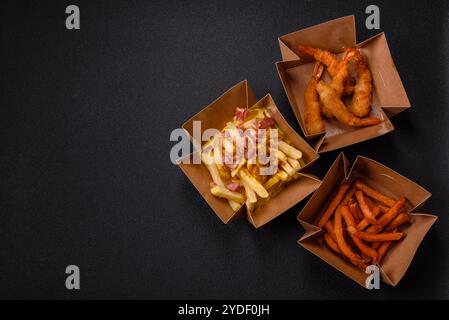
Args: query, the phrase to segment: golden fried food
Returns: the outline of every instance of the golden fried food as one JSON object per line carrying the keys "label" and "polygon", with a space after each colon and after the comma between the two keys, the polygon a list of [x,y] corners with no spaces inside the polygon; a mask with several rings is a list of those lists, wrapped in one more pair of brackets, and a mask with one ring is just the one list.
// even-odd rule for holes
{"label": "golden fried food", "polygon": [[363,57],[359,50],[354,48],[349,50],[354,53],[352,55],[357,65],[357,71],[358,77],[356,85],[354,87],[354,94],[352,100],[352,104],[350,110],[353,114],[359,117],[364,117],[369,115],[371,109],[372,93],[372,78],[371,73],[365,62]]}
{"label": "golden fried food", "polygon": [[349,78],[349,62],[355,58],[356,53],[350,49],[345,49],[345,53],[338,66],[337,71],[335,75],[333,75],[332,80],[329,86],[334,90],[337,97],[341,97],[345,90],[345,88]]}
{"label": "golden fried food", "polygon": [[298,48],[300,53],[311,56],[317,61],[322,63],[326,66],[329,73],[332,77],[337,74],[340,62],[336,55],[326,50],[322,50],[322,49],[305,46],[299,45]]}
{"label": "golden fried food", "polygon": [[[201,160],[208,170],[212,179],[210,193],[217,197],[226,199],[234,212],[238,211],[243,204],[247,207],[247,212],[253,212],[257,207],[276,195],[287,183],[302,178],[298,171],[305,165],[302,152],[285,140],[285,135],[271,116],[267,108],[236,108],[235,115],[232,121],[228,122],[225,127],[202,146]],[[268,165],[259,163],[261,151],[265,157],[270,157],[275,165],[274,172],[262,172],[262,168],[266,169]],[[277,144],[270,139],[270,130],[260,132],[265,129],[277,129]]]}
{"label": "golden fried food", "polygon": [[[338,74],[341,69],[341,62],[336,55],[326,50],[305,46],[299,45],[298,48],[300,53],[313,57],[316,61],[320,62],[326,66],[329,73],[333,79]],[[348,81],[344,81],[345,83],[345,87],[341,94],[347,95],[351,94],[355,87],[348,83]]]}
{"label": "golden fried food", "polygon": [[316,86],[320,78],[323,71],[324,66],[320,63],[316,61],[314,68],[312,76],[308,83],[305,93],[304,98],[304,118],[307,134],[312,135],[317,134],[325,131],[324,123],[321,116],[320,103],[317,91],[316,90]]}
{"label": "golden fried food", "polygon": [[333,89],[322,81],[319,81],[317,85],[317,89],[320,99],[323,104],[323,109],[326,109],[325,114],[329,113],[338,120],[343,123],[353,127],[361,127],[375,125],[380,123],[382,121],[380,119],[372,117],[360,118],[355,116],[350,112],[347,109],[339,97],[337,97]]}

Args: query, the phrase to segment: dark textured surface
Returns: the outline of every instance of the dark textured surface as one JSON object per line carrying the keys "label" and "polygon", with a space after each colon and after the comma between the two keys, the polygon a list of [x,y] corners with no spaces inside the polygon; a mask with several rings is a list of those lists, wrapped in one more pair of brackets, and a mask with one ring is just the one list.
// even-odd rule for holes
{"label": "dark textured surface", "polygon": [[[381,291],[365,290],[297,245],[296,241],[303,231],[295,219],[303,202],[260,230],[255,230],[245,220],[223,225],[180,171],[169,162],[170,132],[236,82],[247,77],[258,98],[270,91],[287,120],[299,131],[273,63],[280,59],[277,36],[344,15],[356,14],[358,41],[376,34],[364,28],[365,8],[372,1],[269,1],[184,1],[76,1],[81,10],[81,31],[65,30],[65,8],[71,1],[42,1],[1,3],[1,72],[2,86],[0,114],[1,149],[0,166],[0,298],[219,298],[340,299],[449,298],[449,229],[448,212],[449,207],[448,76],[448,11],[445,2],[424,1],[376,2],[381,8],[381,31],[386,32],[391,51],[413,107],[393,119],[396,130],[388,135],[343,149],[352,161],[359,153],[382,162],[427,188],[433,195],[422,211],[437,214],[440,218],[424,240],[407,274],[395,289],[384,285]],[[65,290],[65,266],[76,263],[81,269],[81,291]],[[321,178],[338,153],[323,154],[315,167]]]}

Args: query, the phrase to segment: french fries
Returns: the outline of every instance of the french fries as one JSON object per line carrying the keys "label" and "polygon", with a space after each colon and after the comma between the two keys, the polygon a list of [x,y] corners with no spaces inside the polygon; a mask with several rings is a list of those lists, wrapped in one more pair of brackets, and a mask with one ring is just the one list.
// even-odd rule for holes
{"label": "french fries", "polygon": [[290,145],[284,141],[283,142],[282,140],[278,142],[278,146],[280,150],[288,156],[296,160],[301,159],[302,157],[302,152]]}
{"label": "french fries", "polygon": [[316,224],[323,229],[322,237],[327,247],[333,252],[342,256],[358,268],[365,269],[368,264],[380,263],[395,241],[399,241],[405,237],[405,233],[397,230],[400,226],[411,221],[409,213],[401,212],[407,200],[403,197],[398,200],[394,200],[375,190],[359,179],[351,184],[345,182],[341,184]]}
{"label": "french fries", "polygon": [[344,234],[342,214],[341,213],[341,207],[337,207],[335,215],[334,230],[336,236],[337,242],[338,247],[344,256],[345,256],[355,265],[365,270],[366,265],[362,258],[352,250],[352,249],[346,241]]}
{"label": "french fries", "polygon": [[358,189],[364,192],[365,194],[374,199],[389,207],[393,206],[395,202],[396,201],[371,188],[361,181],[357,179],[356,183],[357,189]]}
{"label": "french fries", "polygon": [[356,229],[356,228],[352,226],[348,226],[347,230],[353,235],[358,238],[366,241],[373,242],[379,242],[396,240],[400,240],[403,236],[404,234],[400,232],[382,233],[377,234],[360,231]]}
{"label": "french fries", "polygon": [[[248,212],[252,212],[279,192],[288,183],[298,179],[302,176],[298,172],[305,164],[302,152],[285,140],[285,135],[280,129],[266,108],[247,109],[237,108],[233,121],[227,123],[224,129],[203,145],[201,159],[208,170],[213,182],[210,190],[213,196],[228,200],[233,211],[237,211],[242,205],[246,206]],[[253,157],[253,153],[266,155],[263,161],[258,157]],[[272,137],[277,137],[277,143],[273,142]],[[264,132],[258,131],[262,129],[268,129]],[[278,130],[276,135],[273,129]],[[228,163],[230,158],[232,163]]]}
{"label": "french fries", "polygon": [[211,188],[211,192],[214,196],[226,199],[237,202],[238,203],[243,203],[245,200],[243,194],[232,191],[222,186],[217,185]]}
{"label": "french fries", "polygon": [[340,186],[340,187],[337,193],[330,203],[326,210],[322,216],[318,223],[318,227],[323,227],[327,222],[343,198],[345,194],[349,187],[349,184],[345,183]]}
{"label": "french fries", "polygon": [[368,221],[373,224],[378,224],[373,214],[365,201],[365,198],[362,191],[359,190],[355,192],[356,198],[358,202],[360,209],[363,214]]}

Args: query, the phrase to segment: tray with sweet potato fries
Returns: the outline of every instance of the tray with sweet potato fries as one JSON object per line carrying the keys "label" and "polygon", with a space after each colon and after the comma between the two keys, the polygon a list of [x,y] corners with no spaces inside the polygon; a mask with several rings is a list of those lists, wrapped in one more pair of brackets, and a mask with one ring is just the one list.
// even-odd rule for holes
{"label": "tray with sweet potato fries", "polygon": [[391,285],[395,286],[405,273],[421,241],[436,219],[436,216],[415,212],[431,195],[420,186],[374,160],[359,156],[350,169],[345,154],[340,154],[326,175],[320,186],[299,214],[298,219],[307,232],[298,240],[299,244],[364,286],[367,276],[365,272],[368,266],[375,265],[379,267],[382,280]]}

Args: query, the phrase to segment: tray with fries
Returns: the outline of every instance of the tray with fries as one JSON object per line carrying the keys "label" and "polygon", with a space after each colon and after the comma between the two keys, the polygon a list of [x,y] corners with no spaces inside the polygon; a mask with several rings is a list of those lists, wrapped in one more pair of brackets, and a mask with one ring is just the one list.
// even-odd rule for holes
{"label": "tray with fries", "polygon": [[[179,160],[179,166],[221,220],[225,223],[244,215],[254,227],[258,228],[281,214],[316,190],[320,184],[320,180],[307,172],[307,167],[318,159],[318,153],[290,127],[277,108],[270,94],[257,101],[246,80],[237,84],[185,123],[183,127],[198,150]],[[196,137],[194,126],[200,123],[201,138]],[[204,135],[211,129],[215,129],[204,142]],[[265,154],[266,160],[260,156]]]}
{"label": "tray with fries", "polygon": [[302,246],[358,283],[364,286],[369,275],[365,272],[368,265],[378,266],[382,281],[393,286],[397,285],[406,272],[422,240],[438,217],[433,215],[421,213],[417,211],[432,194],[420,186],[389,168],[369,158],[358,156],[350,169],[346,156],[342,152],[328,171],[320,186],[297,217],[306,232],[297,242]]}
{"label": "tray with fries", "polygon": [[355,21],[354,16],[347,16],[316,25],[279,37],[279,44],[283,61],[275,63],[278,73],[292,108],[306,138],[318,153],[330,151],[380,136],[395,130],[389,118],[411,107],[399,74],[396,69],[390,52],[385,34],[380,33],[360,43],[356,43]]}

